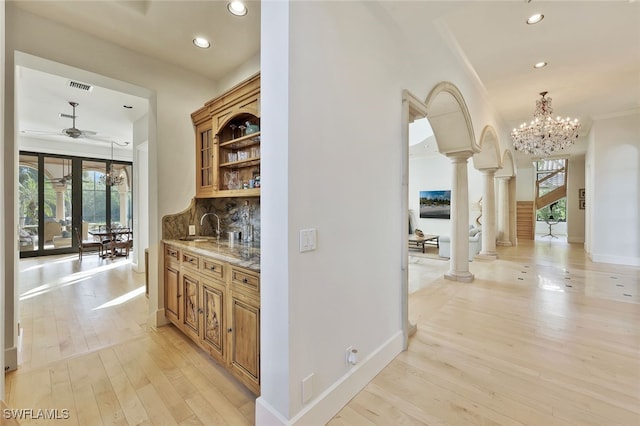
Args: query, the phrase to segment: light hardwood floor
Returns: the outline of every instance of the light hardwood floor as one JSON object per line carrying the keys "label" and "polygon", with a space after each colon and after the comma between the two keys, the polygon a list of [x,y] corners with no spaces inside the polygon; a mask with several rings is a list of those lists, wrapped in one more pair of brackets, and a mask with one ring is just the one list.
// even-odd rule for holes
{"label": "light hardwood floor", "polygon": [[558,241],[541,240],[535,242],[521,242],[517,247],[499,248],[500,259],[490,262],[474,261],[469,266],[476,279],[472,284],[457,283],[440,279],[449,262],[410,257],[410,277],[421,277],[430,283],[414,293],[409,297],[411,321],[417,323],[417,333],[410,339],[408,351],[401,354],[388,366],[331,421],[329,425],[392,425],[407,424],[454,425],[640,425],[640,268],[591,263],[580,246]]}
{"label": "light hardwood floor", "polygon": [[[640,268],[595,264],[587,260],[581,246],[546,240],[499,249],[500,259],[492,262],[473,261],[469,266],[477,279],[469,285],[442,280],[449,262],[419,257],[410,257],[410,317],[419,327],[406,352],[401,354],[386,368],[331,421],[330,425],[386,425],[409,424],[458,425],[478,424],[577,425],[640,425]],[[254,397],[172,326],[151,330],[146,327],[147,299],[143,295],[144,275],[133,273],[127,260],[103,261],[90,254],[79,266],[76,256],[59,256],[21,261],[21,368],[6,375],[7,405],[12,408],[53,408],[70,410],[70,419],[53,421],[48,424],[176,424],[233,425],[254,424]],[[47,424],[41,421],[24,421],[20,424]]]}

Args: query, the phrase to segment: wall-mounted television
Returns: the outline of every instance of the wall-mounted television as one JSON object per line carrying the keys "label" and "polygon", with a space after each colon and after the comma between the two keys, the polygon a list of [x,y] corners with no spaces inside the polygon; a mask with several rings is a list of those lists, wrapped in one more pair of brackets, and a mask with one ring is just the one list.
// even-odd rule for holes
{"label": "wall-mounted television", "polygon": [[451,190],[439,190],[435,191],[429,190],[431,191],[420,191],[420,218],[450,219],[450,214]]}

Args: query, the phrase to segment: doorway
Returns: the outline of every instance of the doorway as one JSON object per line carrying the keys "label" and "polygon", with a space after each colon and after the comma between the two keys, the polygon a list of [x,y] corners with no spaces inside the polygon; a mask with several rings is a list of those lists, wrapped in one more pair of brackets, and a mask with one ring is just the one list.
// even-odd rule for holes
{"label": "doorway", "polygon": [[[83,240],[87,240],[90,232],[105,228],[123,227],[132,228],[132,213],[131,190],[133,185],[132,176],[133,166],[131,162],[119,162],[39,153],[21,152],[19,156],[18,194],[19,202],[19,245],[21,258],[28,257],[76,252],[78,248],[77,232]],[[120,178],[118,185],[112,185],[106,177],[108,169]]]}

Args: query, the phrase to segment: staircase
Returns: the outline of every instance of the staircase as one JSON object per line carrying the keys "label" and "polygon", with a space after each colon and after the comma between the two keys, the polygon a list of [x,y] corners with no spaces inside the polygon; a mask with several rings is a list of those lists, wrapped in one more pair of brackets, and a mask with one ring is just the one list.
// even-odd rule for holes
{"label": "staircase", "polygon": [[548,159],[539,161],[537,167],[537,176],[535,197],[535,201],[518,201],[516,207],[516,233],[518,239],[534,240],[535,236],[536,211],[561,199],[567,195],[567,160],[563,159]]}
{"label": "staircase", "polygon": [[543,164],[538,167],[538,179],[536,182],[536,192],[535,205],[534,209],[541,209],[548,205],[553,203],[566,196],[567,192],[566,183],[567,185],[567,161],[563,159],[559,160],[540,160]]}

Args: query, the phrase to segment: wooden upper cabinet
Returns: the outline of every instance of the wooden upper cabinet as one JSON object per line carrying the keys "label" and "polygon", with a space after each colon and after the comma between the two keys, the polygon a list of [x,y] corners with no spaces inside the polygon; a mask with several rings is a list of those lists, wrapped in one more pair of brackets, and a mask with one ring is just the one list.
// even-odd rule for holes
{"label": "wooden upper cabinet", "polygon": [[218,160],[214,153],[213,132],[210,122],[205,122],[196,127],[196,177],[197,181],[196,188],[196,196],[206,196],[216,189],[214,186],[214,160]]}
{"label": "wooden upper cabinet", "polygon": [[260,76],[258,74],[241,83],[222,95],[206,103],[203,107],[191,114],[196,130],[196,198],[260,196]]}

